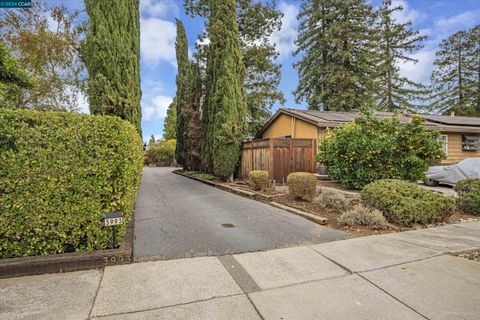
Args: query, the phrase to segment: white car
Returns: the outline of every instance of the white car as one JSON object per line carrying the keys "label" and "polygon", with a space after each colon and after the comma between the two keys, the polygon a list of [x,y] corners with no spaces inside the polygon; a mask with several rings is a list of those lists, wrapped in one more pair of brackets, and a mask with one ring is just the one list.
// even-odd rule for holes
{"label": "white car", "polygon": [[455,186],[457,182],[462,180],[474,178],[480,178],[480,158],[468,158],[458,163],[453,165],[441,166],[436,166],[430,167],[426,174],[427,180],[426,184],[429,185],[445,184],[446,185]]}

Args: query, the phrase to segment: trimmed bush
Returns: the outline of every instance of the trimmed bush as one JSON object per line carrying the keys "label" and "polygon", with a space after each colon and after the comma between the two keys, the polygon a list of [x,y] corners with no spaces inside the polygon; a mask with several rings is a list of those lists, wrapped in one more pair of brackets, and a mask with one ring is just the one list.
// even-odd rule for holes
{"label": "trimmed bush", "polygon": [[111,230],[102,225],[100,218],[110,211],[118,210],[124,212],[124,224],[117,227],[118,233],[117,244],[121,242],[132,214],[138,188],[142,173],[143,159],[142,141],[134,127],[128,122],[116,117],[106,116],[94,116],[61,112],[41,112],[30,110],[0,110],[0,257],[3,258],[105,249],[111,245]]}
{"label": "trimmed bush", "polygon": [[172,140],[160,141],[149,144],[148,148],[145,152],[145,164],[150,165],[150,164],[158,166],[170,166],[175,159],[176,139],[170,139]]}
{"label": "trimmed bush", "polygon": [[350,226],[361,225],[370,227],[374,229],[381,229],[386,227],[387,222],[381,211],[376,209],[372,209],[365,206],[360,204],[344,212],[337,220],[341,223]]}
{"label": "trimmed bush", "polygon": [[267,188],[268,188],[269,180],[269,176],[267,171],[254,170],[249,172],[248,177],[248,182],[251,187],[255,190],[263,190]]}
{"label": "trimmed bush", "polygon": [[422,188],[413,183],[392,179],[387,179],[378,181],[368,184],[361,192],[361,197],[364,202],[374,208],[381,210],[390,222],[406,226],[416,223],[426,224],[443,221],[452,215],[454,211],[454,200],[444,196]]}
{"label": "trimmed bush", "polygon": [[480,179],[467,179],[461,181],[457,183],[454,189],[458,194],[458,199],[457,197],[456,202],[458,209],[467,214],[480,215]]}
{"label": "trimmed bush", "polygon": [[320,194],[318,194],[313,201],[314,203],[318,204],[331,211],[340,214],[346,211],[351,209],[355,204],[359,202],[359,199],[351,198],[346,198],[344,194],[339,191],[330,190],[326,189],[322,189]]}
{"label": "trimmed bush", "polygon": [[295,172],[289,174],[287,178],[288,194],[292,199],[300,199],[308,201],[312,201],[314,197],[316,192],[316,188],[317,180],[315,176],[311,173],[305,172]]}
{"label": "trimmed bush", "polygon": [[467,179],[459,181],[455,186],[454,189],[457,193],[468,192],[472,191],[472,190],[480,188],[480,179],[476,178],[478,179]]}
{"label": "trimmed bush", "polygon": [[430,132],[421,124],[423,119],[418,116],[413,117],[412,123],[402,123],[398,117],[394,117],[382,119],[366,114],[343,126],[327,132],[319,139],[319,152],[316,156],[316,160],[327,167],[329,175],[346,187],[350,188],[359,189],[371,182],[382,179],[400,179],[415,182],[424,178],[429,166],[445,156],[442,150],[442,146],[438,132]]}

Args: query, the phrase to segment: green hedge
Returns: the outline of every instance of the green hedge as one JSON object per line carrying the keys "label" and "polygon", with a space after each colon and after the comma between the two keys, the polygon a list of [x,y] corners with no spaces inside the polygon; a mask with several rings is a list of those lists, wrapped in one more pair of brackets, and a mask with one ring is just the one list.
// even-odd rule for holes
{"label": "green hedge", "polygon": [[453,214],[455,207],[454,200],[426,189],[422,188],[416,184],[394,179],[385,179],[376,181],[367,185],[361,192],[361,198],[366,204],[383,212],[388,221],[401,225],[410,225],[414,223],[418,223],[425,224],[444,221]]}
{"label": "green hedge", "polygon": [[21,256],[42,255],[75,251],[77,252],[108,248],[111,241],[111,233],[110,228],[103,227],[100,220],[103,215],[112,210],[120,210],[124,212],[125,222],[119,229],[118,244],[126,231],[127,224],[132,215],[137,192],[142,173],[143,157],[142,142],[140,137],[133,126],[119,118],[107,116],[93,116],[70,113],[54,112],[41,112],[29,110],[0,110],[0,196],[0,257],[4,258]]}
{"label": "green hedge", "polygon": [[454,189],[458,194],[456,201],[457,206],[462,212],[475,215],[480,215],[480,179],[468,179],[460,181],[457,183]]}

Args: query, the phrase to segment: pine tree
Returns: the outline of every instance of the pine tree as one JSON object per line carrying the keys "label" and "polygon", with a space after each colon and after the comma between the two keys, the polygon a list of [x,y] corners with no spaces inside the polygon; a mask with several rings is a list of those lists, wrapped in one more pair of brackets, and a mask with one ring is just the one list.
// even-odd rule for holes
{"label": "pine tree", "polygon": [[[270,40],[271,33],[280,30],[282,13],[275,8],[275,1],[267,1],[237,0],[237,22],[239,29],[240,44],[246,73],[244,80],[245,94],[247,106],[247,137],[254,137],[259,130],[271,116],[271,108],[277,102],[283,104],[285,100],[282,92],[278,89],[281,73],[281,65],[275,62],[278,56],[275,46]],[[206,18],[208,20],[211,12],[207,0],[187,0],[184,5],[188,13]],[[206,61],[208,50],[203,40],[208,39],[208,31],[200,35],[200,45],[196,46],[197,52],[196,57],[202,62]]]}
{"label": "pine tree", "polygon": [[449,38],[442,40],[436,53],[436,58],[434,62],[434,69],[431,76],[431,79],[434,90],[431,107],[434,111],[445,113],[454,111],[460,114],[469,114],[471,110],[471,93],[469,90],[468,81],[475,73],[469,60],[472,53],[471,42],[466,31],[459,31],[449,37]]}
{"label": "pine tree", "polygon": [[204,157],[210,170],[216,175],[223,178],[231,177],[236,167],[240,154],[241,143],[245,132],[245,118],[247,113],[243,83],[245,71],[243,63],[238,34],[238,27],[236,17],[236,0],[219,0],[211,2],[211,13],[208,30],[211,42],[209,46],[209,54],[207,62],[207,86],[204,131]]}
{"label": "pine tree", "polygon": [[375,85],[373,74],[376,60],[376,54],[373,49],[371,41],[373,32],[373,9],[363,0],[350,0],[346,1],[326,0],[303,0],[299,17],[300,21],[298,37],[296,41],[297,49],[294,54],[303,56],[295,65],[299,74],[299,83],[294,93],[298,103],[304,99],[308,104],[309,109],[335,110],[337,111],[348,110],[372,104]]}
{"label": "pine tree", "polygon": [[388,111],[393,111],[397,109],[413,108],[418,106],[413,103],[424,101],[429,91],[421,84],[412,81],[407,78],[400,75],[398,63],[403,62],[413,62],[417,64],[418,60],[411,58],[409,55],[422,48],[421,42],[427,38],[412,29],[412,22],[400,23],[394,20],[391,16],[396,12],[400,12],[404,9],[400,6],[392,6],[392,0],[384,0],[379,7],[377,14],[376,32],[375,37],[378,42],[379,63],[377,69],[378,73],[379,89],[376,97],[377,103],[377,109]]}
{"label": "pine tree", "polygon": [[467,56],[467,61],[468,67],[470,71],[470,76],[467,81],[466,85],[466,89],[468,93],[467,97],[468,101],[469,109],[465,114],[476,116],[480,116],[480,25],[478,25],[468,31],[468,47],[470,52]]}
{"label": "pine tree", "polygon": [[90,18],[89,27],[83,54],[84,61],[89,74],[88,87],[88,93],[91,114],[102,114],[115,115],[131,122],[141,135],[141,116],[140,101],[141,97],[140,80],[140,23],[139,0],[117,0],[113,6],[111,0],[85,0],[85,8]]}
{"label": "pine tree", "polygon": [[174,98],[174,99],[170,105],[168,106],[167,113],[164,123],[163,138],[165,140],[176,139],[176,121],[177,113],[176,98]]}
{"label": "pine tree", "polygon": [[179,164],[185,167],[187,166],[188,149],[187,140],[187,125],[189,120],[186,112],[184,111],[189,107],[191,90],[190,92],[190,83],[191,79],[190,64],[188,54],[188,44],[185,30],[181,21],[177,19],[176,21],[177,27],[177,36],[175,46],[178,71],[176,82],[177,87],[176,98],[176,111],[177,115],[176,130],[176,136],[177,140],[176,149],[176,159]]}

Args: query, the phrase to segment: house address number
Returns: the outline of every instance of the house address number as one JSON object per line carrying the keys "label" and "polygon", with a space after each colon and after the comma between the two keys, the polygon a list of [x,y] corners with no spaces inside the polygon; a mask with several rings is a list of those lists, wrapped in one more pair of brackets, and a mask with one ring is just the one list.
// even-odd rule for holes
{"label": "house address number", "polygon": [[108,218],[104,220],[104,225],[107,226],[112,226],[119,225],[123,224],[123,217],[117,217],[115,218]]}

